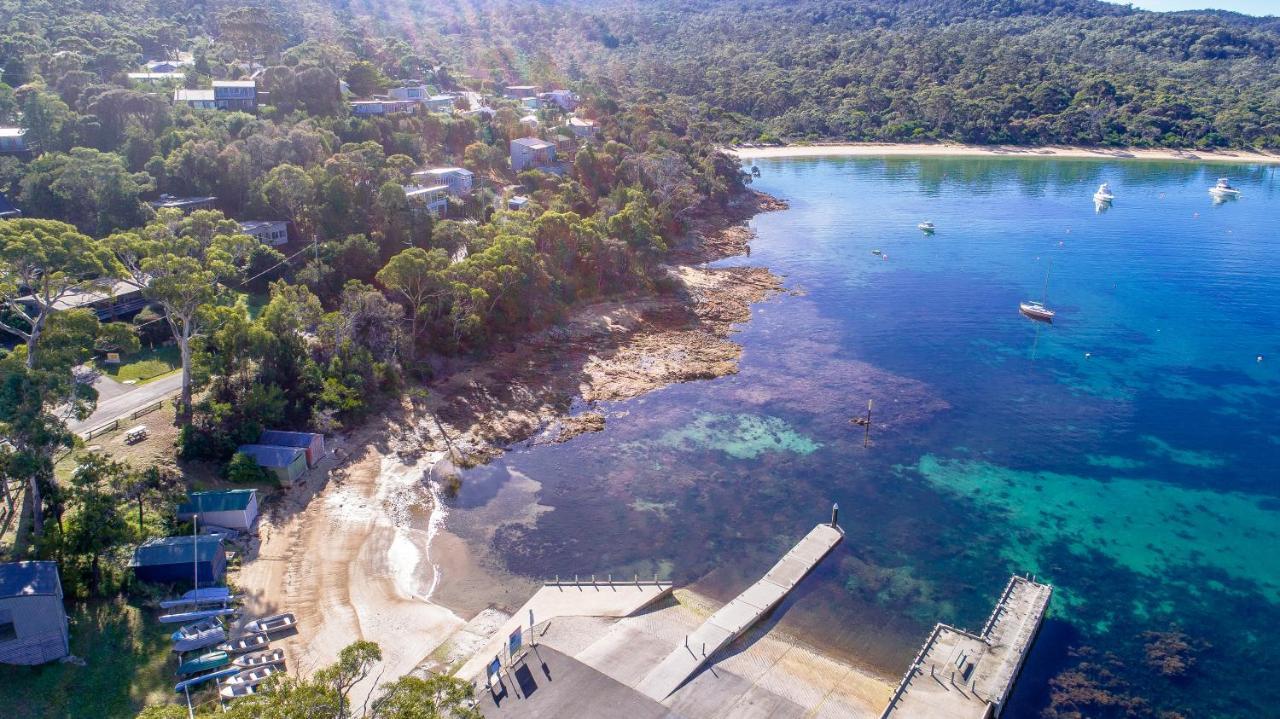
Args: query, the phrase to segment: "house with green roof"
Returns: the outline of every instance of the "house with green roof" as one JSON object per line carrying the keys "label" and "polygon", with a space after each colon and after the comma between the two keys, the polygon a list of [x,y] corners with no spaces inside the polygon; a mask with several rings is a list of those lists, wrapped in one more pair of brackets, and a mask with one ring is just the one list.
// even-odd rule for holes
{"label": "house with green roof", "polygon": [[247,530],[252,526],[258,515],[257,489],[234,489],[197,492],[189,492],[187,501],[177,507],[177,519],[185,521],[195,518],[200,526],[211,525],[230,529]]}
{"label": "house with green roof", "polygon": [[209,585],[222,582],[226,568],[226,554],[221,537],[205,535],[172,537],[151,539],[137,547],[130,565],[139,580],[148,582],[179,583],[196,581],[201,585]]}

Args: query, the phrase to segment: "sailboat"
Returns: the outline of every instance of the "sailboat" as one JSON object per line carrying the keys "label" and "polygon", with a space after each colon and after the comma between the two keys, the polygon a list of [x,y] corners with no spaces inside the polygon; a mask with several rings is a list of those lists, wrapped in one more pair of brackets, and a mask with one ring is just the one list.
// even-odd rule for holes
{"label": "sailboat", "polygon": [[1046,271],[1046,275],[1042,295],[1042,301],[1027,300],[1020,303],[1019,308],[1022,314],[1034,320],[1051,323],[1056,315],[1054,311],[1048,308],[1044,303],[1047,299],[1047,292],[1050,266]]}

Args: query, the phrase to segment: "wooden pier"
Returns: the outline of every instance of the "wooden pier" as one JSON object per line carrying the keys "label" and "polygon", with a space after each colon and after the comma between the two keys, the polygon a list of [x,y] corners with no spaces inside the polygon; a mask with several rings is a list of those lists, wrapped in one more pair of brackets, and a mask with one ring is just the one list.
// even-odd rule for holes
{"label": "wooden pier", "polygon": [[985,719],[999,716],[1040,627],[1052,593],[1052,587],[1020,576],[1013,576],[980,634],[975,634],[943,624],[937,625],[917,655],[883,713],[880,719]]}
{"label": "wooden pier", "polygon": [[715,653],[738,637],[775,607],[843,538],[843,533],[836,524],[833,512],[833,523],[816,526],[761,579],[705,621],[636,685],[637,690],[657,701],[663,701],[693,676]]}

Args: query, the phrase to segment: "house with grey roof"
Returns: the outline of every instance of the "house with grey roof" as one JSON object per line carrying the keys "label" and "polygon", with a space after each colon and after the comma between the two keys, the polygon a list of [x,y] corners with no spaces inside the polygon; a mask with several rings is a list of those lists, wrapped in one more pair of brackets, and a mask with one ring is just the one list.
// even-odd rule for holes
{"label": "house with grey roof", "polygon": [[0,664],[35,665],[57,660],[69,654],[69,633],[57,563],[50,561],[25,561],[0,564]]}
{"label": "house with grey roof", "polygon": [[256,489],[235,489],[233,490],[218,490],[188,493],[188,500],[177,507],[176,515],[179,520],[187,521],[195,518],[199,525],[210,525],[232,529],[249,530],[258,516],[259,508]]}
{"label": "house with grey roof", "polygon": [[517,173],[531,169],[551,170],[555,167],[556,157],[555,147],[552,143],[536,138],[519,138],[510,142],[510,163],[513,171]]}
{"label": "house with grey roof", "polygon": [[139,580],[148,582],[167,583],[197,582],[201,585],[208,585],[223,581],[226,568],[226,554],[221,537],[207,535],[195,536],[182,536],[150,539],[136,548],[130,564]]}
{"label": "house with grey roof", "polygon": [[256,444],[246,444],[237,448],[237,452],[247,455],[254,460],[256,464],[274,474],[282,484],[290,484],[304,473],[307,468],[306,452],[303,448]]}

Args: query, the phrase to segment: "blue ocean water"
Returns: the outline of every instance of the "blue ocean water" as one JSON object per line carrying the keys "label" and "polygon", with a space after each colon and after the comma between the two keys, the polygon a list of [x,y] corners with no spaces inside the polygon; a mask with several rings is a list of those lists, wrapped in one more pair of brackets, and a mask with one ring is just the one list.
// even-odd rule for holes
{"label": "blue ocean water", "polygon": [[[1269,678],[1280,665],[1280,241],[1280,172],[1264,166],[1013,158],[821,158],[760,161],[756,188],[788,201],[790,210],[757,216],[752,255],[720,263],[760,265],[784,276],[789,293],[759,305],[735,339],[745,347],[739,375],[672,387],[629,402],[604,405],[607,429],[561,445],[523,449],[467,474],[452,519],[465,533],[468,515],[500,523],[491,546],[510,570],[529,575],[660,573],[725,598],[742,589],[838,502],[848,539],[783,606],[781,623],[798,636],[897,676],[935,621],[979,626],[1011,572],[1035,573],[1057,586],[1051,614],[1007,716],[1035,716],[1081,684],[1143,701],[1147,710],[1219,717],[1276,715],[1280,686]],[[537,511],[494,517],[497,498],[515,475],[537,481]],[[1019,315],[1018,301],[1043,298],[1059,313],[1052,326]],[[1215,204],[1206,190],[1222,175],[1243,191],[1239,199]],[[1117,199],[1099,212],[1090,197],[1107,180]],[[864,414],[873,400],[871,442],[849,419]],[[1094,709],[1088,716],[1122,716],[1116,709]],[[915,227],[926,219],[938,227],[930,236]]]}

